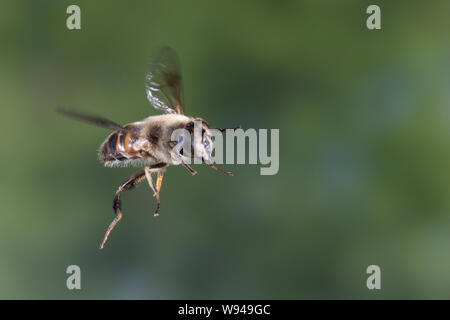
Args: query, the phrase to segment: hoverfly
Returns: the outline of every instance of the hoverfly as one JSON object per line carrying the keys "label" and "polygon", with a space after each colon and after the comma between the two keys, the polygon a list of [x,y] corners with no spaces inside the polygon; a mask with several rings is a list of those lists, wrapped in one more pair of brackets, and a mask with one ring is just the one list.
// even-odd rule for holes
{"label": "hoverfly", "polygon": [[[150,116],[145,119],[122,126],[105,118],[60,108],[57,110],[62,114],[75,118],[106,128],[114,130],[101,145],[99,153],[99,159],[106,167],[112,167],[133,165],[145,168],[127,179],[117,189],[113,202],[115,217],[109,226],[99,248],[103,248],[111,232],[122,217],[120,198],[122,192],[130,189],[145,179],[147,180],[156,198],[156,209],[153,216],[158,216],[160,208],[160,192],[165,170],[170,165],[182,165],[194,176],[197,172],[187,163],[196,156],[212,168],[224,174],[231,176],[232,172],[225,172],[215,166],[211,160],[211,155],[213,147],[212,130],[219,130],[223,132],[226,129],[212,128],[205,120],[184,115],[184,108],[182,96],[182,86],[179,61],[174,51],[167,47],[163,47],[159,52],[154,60],[146,77],[146,97],[155,109],[162,111],[163,115]],[[200,142],[193,139],[188,148],[193,151],[183,154],[184,146],[183,135],[176,141],[171,141],[172,133],[178,129],[184,129],[192,135],[194,128],[194,122],[200,123],[202,134]],[[156,182],[153,181],[152,175],[156,175]]]}

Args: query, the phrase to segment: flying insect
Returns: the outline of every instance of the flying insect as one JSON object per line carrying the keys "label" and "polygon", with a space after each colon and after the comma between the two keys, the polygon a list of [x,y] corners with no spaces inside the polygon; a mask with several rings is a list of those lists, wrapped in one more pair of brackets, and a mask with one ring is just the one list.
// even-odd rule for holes
{"label": "flying insect", "polygon": [[[150,70],[146,76],[146,96],[152,106],[164,114],[147,117],[143,120],[124,125],[120,125],[103,117],[79,112],[58,107],[59,112],[67,116],[75,118],[106,128],[114,130],[101,145],[99,153],[99,161],[108,167],[133,166],[143,167],[143,169],[125,180],[116,191],[113,202],[113,209],[116,216],[109,226],[99,248],[103,248],[111,232],[122,218],[120,197],[122,192],[130,189],[143,180],[147,180],[156,198],[156,208],[153,216],[158,216],[160,209],[160,192],[166,168],[172,165],[182,165],[194,176],[197,172],[189,165],[190,161],[195,158],[200,159],[214,169],[224,174],[232,176],[231,172],[224,171],[215,166],[211,158],[213,147],[213,130],[223,131],[227,129],[212,128],[205,120],[184,115],[184,106],[182,96],[182,82],[178,57],[172,49],[164,47],[159,52],[151,64]],[[177,129],[182,132],[174,142],[173,135]],[[196,127],[201,134],[199,139],[194,138]],[[152,176],[157,176],[154,182]]]}

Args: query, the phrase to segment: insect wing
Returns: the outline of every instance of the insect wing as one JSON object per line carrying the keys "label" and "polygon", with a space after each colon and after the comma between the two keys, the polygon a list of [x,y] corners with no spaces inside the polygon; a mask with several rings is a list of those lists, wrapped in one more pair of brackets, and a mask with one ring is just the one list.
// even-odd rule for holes
{"label": "insect wing", "polygon": [[165,113],[180,114],[184,114],[184,109],[182,97],[182,89],[180,67],[179,61],[177,56],[173,50],[167,47],[163,47],[159,52],[155,60],[151,63],[150,70],[146,76],[146,90],[147,98],[154,108]]}
{"label": "insect wing", "polygon": [[82,113],[78,111],[68,109],[61,107],[57,107],[56,111],[66,116],[73,118],[93,124],[101,127],[116,130],[120,130],[124,129],[123,127],[116,123],[110,120],[100,116],[84,113]]}

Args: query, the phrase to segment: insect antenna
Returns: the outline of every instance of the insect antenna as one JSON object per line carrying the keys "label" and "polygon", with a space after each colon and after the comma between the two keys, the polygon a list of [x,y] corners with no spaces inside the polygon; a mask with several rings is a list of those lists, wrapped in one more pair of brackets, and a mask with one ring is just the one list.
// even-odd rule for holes
{"label": "insect antenna", "polygon": [[232,130],[241,129],[242,129],[242,126],[240,125],[234,128],[210,128],[214,130],[219,130],[220,132],[224,132],[228,129]]}

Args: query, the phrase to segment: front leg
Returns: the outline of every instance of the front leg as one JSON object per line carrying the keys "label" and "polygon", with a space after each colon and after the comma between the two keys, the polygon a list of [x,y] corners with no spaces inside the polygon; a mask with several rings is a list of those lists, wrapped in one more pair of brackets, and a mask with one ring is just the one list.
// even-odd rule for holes
{"label": "front leg", "polygon": [[229,176],[233,176],[233,173],[228,171],[224,171],[219,168],[216,166],[212,164],[208,164],[211,168],[221,173]]}
{"label": "front leg", "polygon": [[181,163],[192,175],[196,175],[197,173],[197,171],[196,171],[188,164],[182,159],[181,158]]}
{"label": "front leg", "polygon": [[177,150],[176,145],[176,144],[173,140],[170,145],[171,149],[170,150],[171,156],[174,160],[178,162],[186,168],[192,175],[196,175],[197,173],[190,165],[183,160],[183,156],[181,155],[179,150]]}

